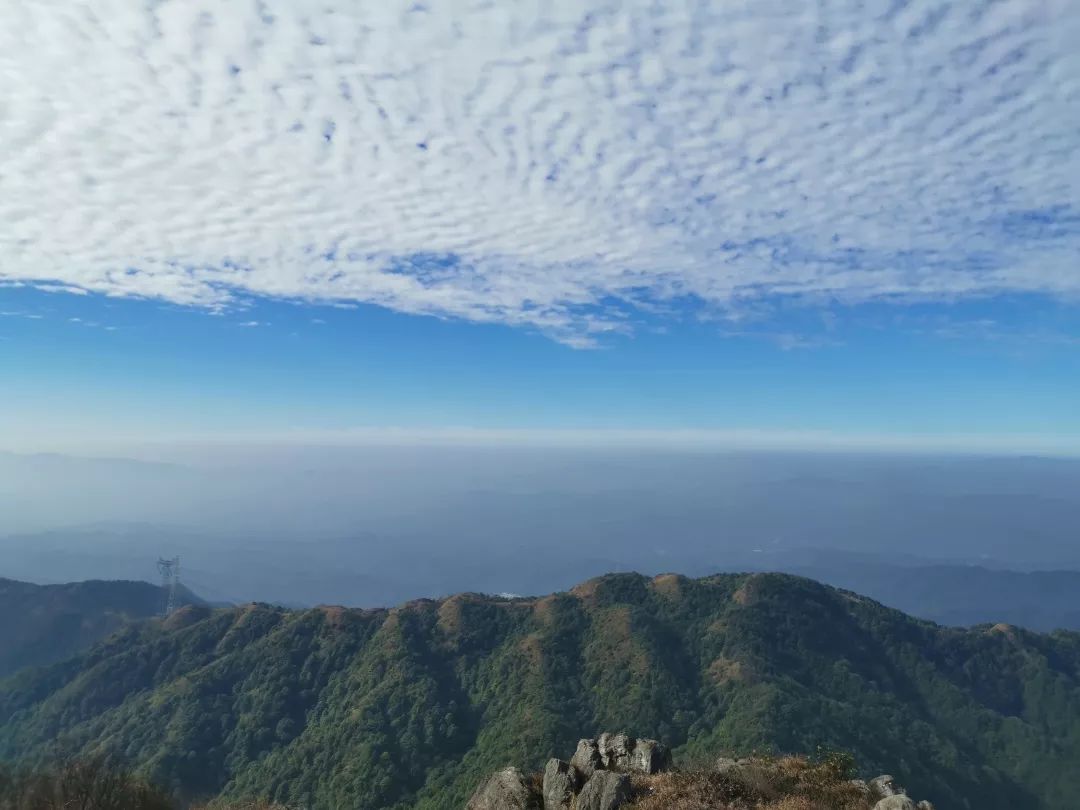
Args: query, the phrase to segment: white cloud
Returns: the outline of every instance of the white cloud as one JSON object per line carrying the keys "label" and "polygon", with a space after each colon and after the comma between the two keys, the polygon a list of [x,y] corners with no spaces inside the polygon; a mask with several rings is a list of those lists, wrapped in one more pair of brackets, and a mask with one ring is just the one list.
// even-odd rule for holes
{"label": "white cloud", "polygon": [[588,345],[607,329],[630,330],[634,310],[697,301],[712,307],[775,294],[856,301],[1030,292],[1069,297],[1080,294],[1080,133],[1080,7],[1069,0],[957,3],[771,2],[602,4],[567,0],[488,4],[326,3],[68,2],[14,0],[0,31],[0,280],[221,308],[249,294],[335,303],[369,302],[404,311],[537,327],[575,345]]}

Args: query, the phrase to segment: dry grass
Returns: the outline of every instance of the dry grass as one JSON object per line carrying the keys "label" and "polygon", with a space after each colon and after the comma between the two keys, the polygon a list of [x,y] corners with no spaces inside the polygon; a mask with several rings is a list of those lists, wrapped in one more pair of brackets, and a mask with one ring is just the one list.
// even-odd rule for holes
{"label": "dry grass", "polygon": [[249,800],[240,802],[226,803],[212,802],[212,803],[191,808],[189,810],[292,810],[286,806],[262,800]]}
{"label": "dry grass", "polygon": [[635,799],[631,805],[638,810],[867,810],[871,805],[866,795],[850,782],[849,766],[836,757],[814,762],[802,757],[756,757],[743,764],[736,770],[722,774],[708,768],[634,777]]}

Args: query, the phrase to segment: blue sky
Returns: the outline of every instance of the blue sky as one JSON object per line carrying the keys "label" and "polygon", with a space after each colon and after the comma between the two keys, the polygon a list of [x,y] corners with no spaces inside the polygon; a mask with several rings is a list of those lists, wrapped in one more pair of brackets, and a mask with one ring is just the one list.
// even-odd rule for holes
{"label": "blue sky", "polygon": [[6,447],[70,447],[87,437],[310,436],[345,440],[368,431],[489,431],[491,437],[562,431],[703,432],[719,442],[741,435],[794,443],[855,435],[866,446],[920,441],[969,449],[1080,452],[1080,55],[1080,10],[1067,0],[1000,2],[625,3],[610,7],[590,2],[290,4],[111,3],[55,7],[18,1],[0,35],[0,95],[0,413]]}
{"label": "blue sky", "polygon": [[985,301],[945,306],[863,306],[842,309],[782,311],[737,325],[690,319],[646,325],[631,335],[612,335],[601,348],[575,349],[528,329],[403,314],[365,304],[352,309],[257,300],[241,312],[218,313],[151,302],[8,288],[0,291],[6,316],[0,322],[0,367],[6,395],[0,409],[19,448],[54,448],[87,437],[154,439],[335,435],[359,428],[433,429],[684,431],[810,433],[863,436],[871,447],[880,436],[971,437],[966,449],[1019,449],[1046,450],[1046,437],[1058,437],[1061,451],[1074,450],[1080,437],[1080,326],[1076,309],[1046,300]]}

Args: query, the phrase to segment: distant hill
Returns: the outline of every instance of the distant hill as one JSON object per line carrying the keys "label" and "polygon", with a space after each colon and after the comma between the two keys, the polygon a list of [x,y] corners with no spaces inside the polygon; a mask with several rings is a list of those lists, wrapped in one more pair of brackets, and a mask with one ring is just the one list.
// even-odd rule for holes
{"label": "distant hill", "polygon": [[869,775],[886,771],[940,808],[1072,810],[1080,784],[1080,634],[1041,635],[1002,625],[943,629],[851,593],[785,574],[721,575],[699,579],[617,573],[544,598],[508,599],[469,594],[370,611],[329,607],[298,611],[256,604],[230,609],[184,608],[164,622],[133,623],[74,659],[15,676],[0,685],[0,760],[38,761],[52,754],[114,754],[181,797],[264,797],[311,808],[460,808],[483,776],[510,763],[532,769],[602,729],[629,729],[672,745],[677,762],[755,750],[813,752],[820,746],[852,752]]}
{"label": "distant hill", "polygon": [[1080,630],[1080,571],[1045,571],[1025,572],[996,570],[978,566],[936,565],[901,566],[878,563],[867,563],[837,567],[810,566],[792,567],[791,571],[839,587],[855,590],[910,614],[946,625],[959,626],[1004,622],[1039,631],[1059,629]]}
{"label": "distant hill", "polygon": [[953,627],[1002,622],[1040,631],[1059,629],[1080,630],[1080,571],[1064,570],[1042,571],[1020,571],[963,563],[937,562],[923,558],[849,552],[832,549],[791,549],[744,557],[744,570],[779,571],[808,577],[834,586],[852,590],[917,617]]}
{"label": "distant hill", "polygon": [[[39,585],[0,578],[0,678],[21,668],[57,662],[89,647],[131,621],[156,615],[161,609],[161,588],[146,582],[134,581],[95,581],[50,585]],[[199,602],[198,598],[185,589],[181,595],[181,603]]]}

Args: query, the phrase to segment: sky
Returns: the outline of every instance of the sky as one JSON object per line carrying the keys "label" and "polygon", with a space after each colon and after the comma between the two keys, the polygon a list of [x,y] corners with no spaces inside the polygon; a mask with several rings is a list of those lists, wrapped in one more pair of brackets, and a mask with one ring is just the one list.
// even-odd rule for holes
{"label": "sky", "polygon": [[14,0],[0,32],[0,447],[31,452],[174,441],[576,443],[941,450],[1080,455],[1080,52],[1080,6],[1069,0],[993,2],[513,2],[66,2]]}

